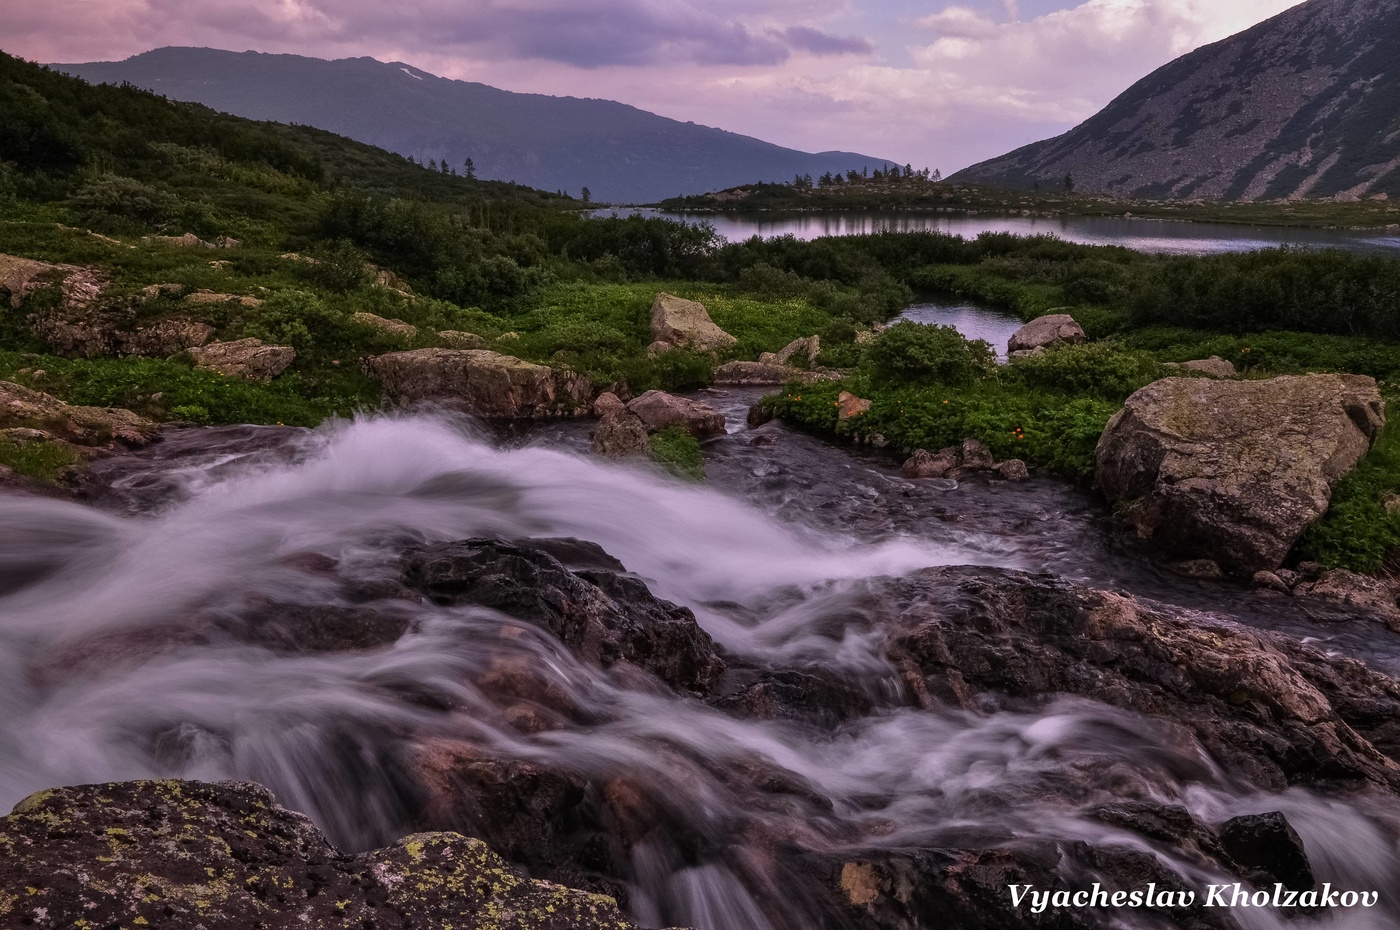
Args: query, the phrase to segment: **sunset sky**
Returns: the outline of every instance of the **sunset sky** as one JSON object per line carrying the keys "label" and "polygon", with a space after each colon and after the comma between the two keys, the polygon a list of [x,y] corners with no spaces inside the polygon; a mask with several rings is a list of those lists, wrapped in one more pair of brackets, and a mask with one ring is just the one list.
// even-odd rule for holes
{"label": "sunset sky", "polygon": [[1095,112],[1134,81],[1187,50],[1218,40],[1293,6],[1298,0],[969,0],[954,4],[924,0],[279,0],[8,0],[0,3],[0,48],[33,60],[63,62],[118,59],[168,44],[338,57],[364,56],[403,61],[432,72],[518,91],[614,99],[677,119],[717,126],[808,151],[843,149],[949,171],[1065,130]]}

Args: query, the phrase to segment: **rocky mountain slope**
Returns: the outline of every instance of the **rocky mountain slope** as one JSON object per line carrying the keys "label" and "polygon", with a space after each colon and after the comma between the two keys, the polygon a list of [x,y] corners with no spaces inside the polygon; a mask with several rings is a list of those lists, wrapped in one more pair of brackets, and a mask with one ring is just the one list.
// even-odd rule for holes
{"label": "rocky mountain slope", "polygon": [[963,170],[955,179],[1014,188],[1058,187],[1071,175],[1077,190],[1124,196],[1250,200],[1319,197],[1347,200],[1400,196],[1400,0],[1310,0],[1244,32],[1181,57],[1139,81],[1092,118],[1064,135],[1034,144]]}
{"label": "rocky mountain slope", "polygon": [[543,190],[562,189],[576,196],[587,186],[596,201],[647,202],[760,181],[790,180],[797,175],[880,167],[884,160],[846,152],[805,153],[727,131],[669,119],[613,101],[514,93],[481,84],[441,78],[400,62],[385,63],[369,58],[328,61],[298,56],[192,48],[162,48],[119,62],[56,65],[58,69],[93,82],[132,83],[178,100],[191,101],[247,118],[315,126],[425,162],[445,162],[460,172],[470,157],[480,178],[512,181]]}

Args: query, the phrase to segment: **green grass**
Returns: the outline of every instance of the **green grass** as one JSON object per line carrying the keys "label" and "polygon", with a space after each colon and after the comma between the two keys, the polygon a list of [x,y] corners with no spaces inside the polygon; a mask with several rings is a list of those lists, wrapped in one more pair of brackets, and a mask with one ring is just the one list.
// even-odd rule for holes
{"label": "green grass", "polygon": [[67,445],[38,442],[13,442],[0,439],[0,466],[6,466],[23,476],[51,483],[60,479],[65,472],[79,464],[83,460],[81,455]]}
{"label": "green grass", "polygon": [[679,427],[670,427],[651,436],[650,441],[653,460],[665,470],[678,477],[693,481],[703,481],[705,477],[703,452],[697,440],[686,429]]}

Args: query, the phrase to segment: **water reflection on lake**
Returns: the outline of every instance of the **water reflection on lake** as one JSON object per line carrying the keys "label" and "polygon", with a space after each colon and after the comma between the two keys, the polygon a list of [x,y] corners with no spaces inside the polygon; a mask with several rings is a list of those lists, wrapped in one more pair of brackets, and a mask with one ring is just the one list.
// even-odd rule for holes
{"label": "water reflection on lake", "polygon": [[1010,338],[1022,325],[1021,320],[1012,315],[972,304],[957,298],[929,300],[914,304],[905,310],[897,319],[926,324],[951,326],[959,331],[967,340],[981,339],[991,344],[995,350],[999,361],[1005,361],[1007,357],[1007,344]]}
{"label": "water reflection on lake", "polygon": [[[668,213],[647,208],[625,208],[618,215],[661,216],[691,222],[709,222],[727,241],[741,241],[756,235],[766,238],[787,235],[806,240],[827,236],[859,235],[882,231],[938,231],[972,238],[983,232],[1000,232],[1024,235],[1052,234],[1066,240],[1091,245],[1119,245],[1145,252],[1194,255],[1248,251],[1283,245],[1340,249],[1400,256],[1400,233],[1390,230],[1312,229],[1187,222],[1142,218],[1106,217],[1038,217],[944,214],[922,211],[898,212],[843,212],[788,214],[733,215]],[[614,211],[602,210],[593,215],[611,215]]]}

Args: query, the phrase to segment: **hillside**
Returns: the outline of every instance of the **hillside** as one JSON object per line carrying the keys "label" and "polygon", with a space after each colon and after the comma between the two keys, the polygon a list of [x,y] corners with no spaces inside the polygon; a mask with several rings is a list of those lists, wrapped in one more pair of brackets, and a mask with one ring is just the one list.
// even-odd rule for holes
{"label": "hillside", "polygon": [[195,101],[224,112],[255,119],[315,126],[425,162],[444,162],[461,172],[467,157],[473,160],[477,176],[579,195],[584,186],[600,202],[645,202],[759,181],[775,181],[884,164],[884,160],[845,152],[809,154],[734,133],[670,119],[612,101],[513,93],[485,85],[436,77],[402,62],[384,63],[368,58],[328,61],[298,56],[166,47],[119,62],[54,65],[92,82],[129,82],[177,100]]}
{"label": "hillside", "polygon": [[1139,81],[1092,118],[1065,134],[962,170],[952,179],[1019,189],[1061,187],[1070,175],[1077,190],[1128,197],[1254,200],[1332,197],[1342,200],[1400,196],[1400,6],[1400,0],[1311,0],[1239,34],[1189,53]]}

